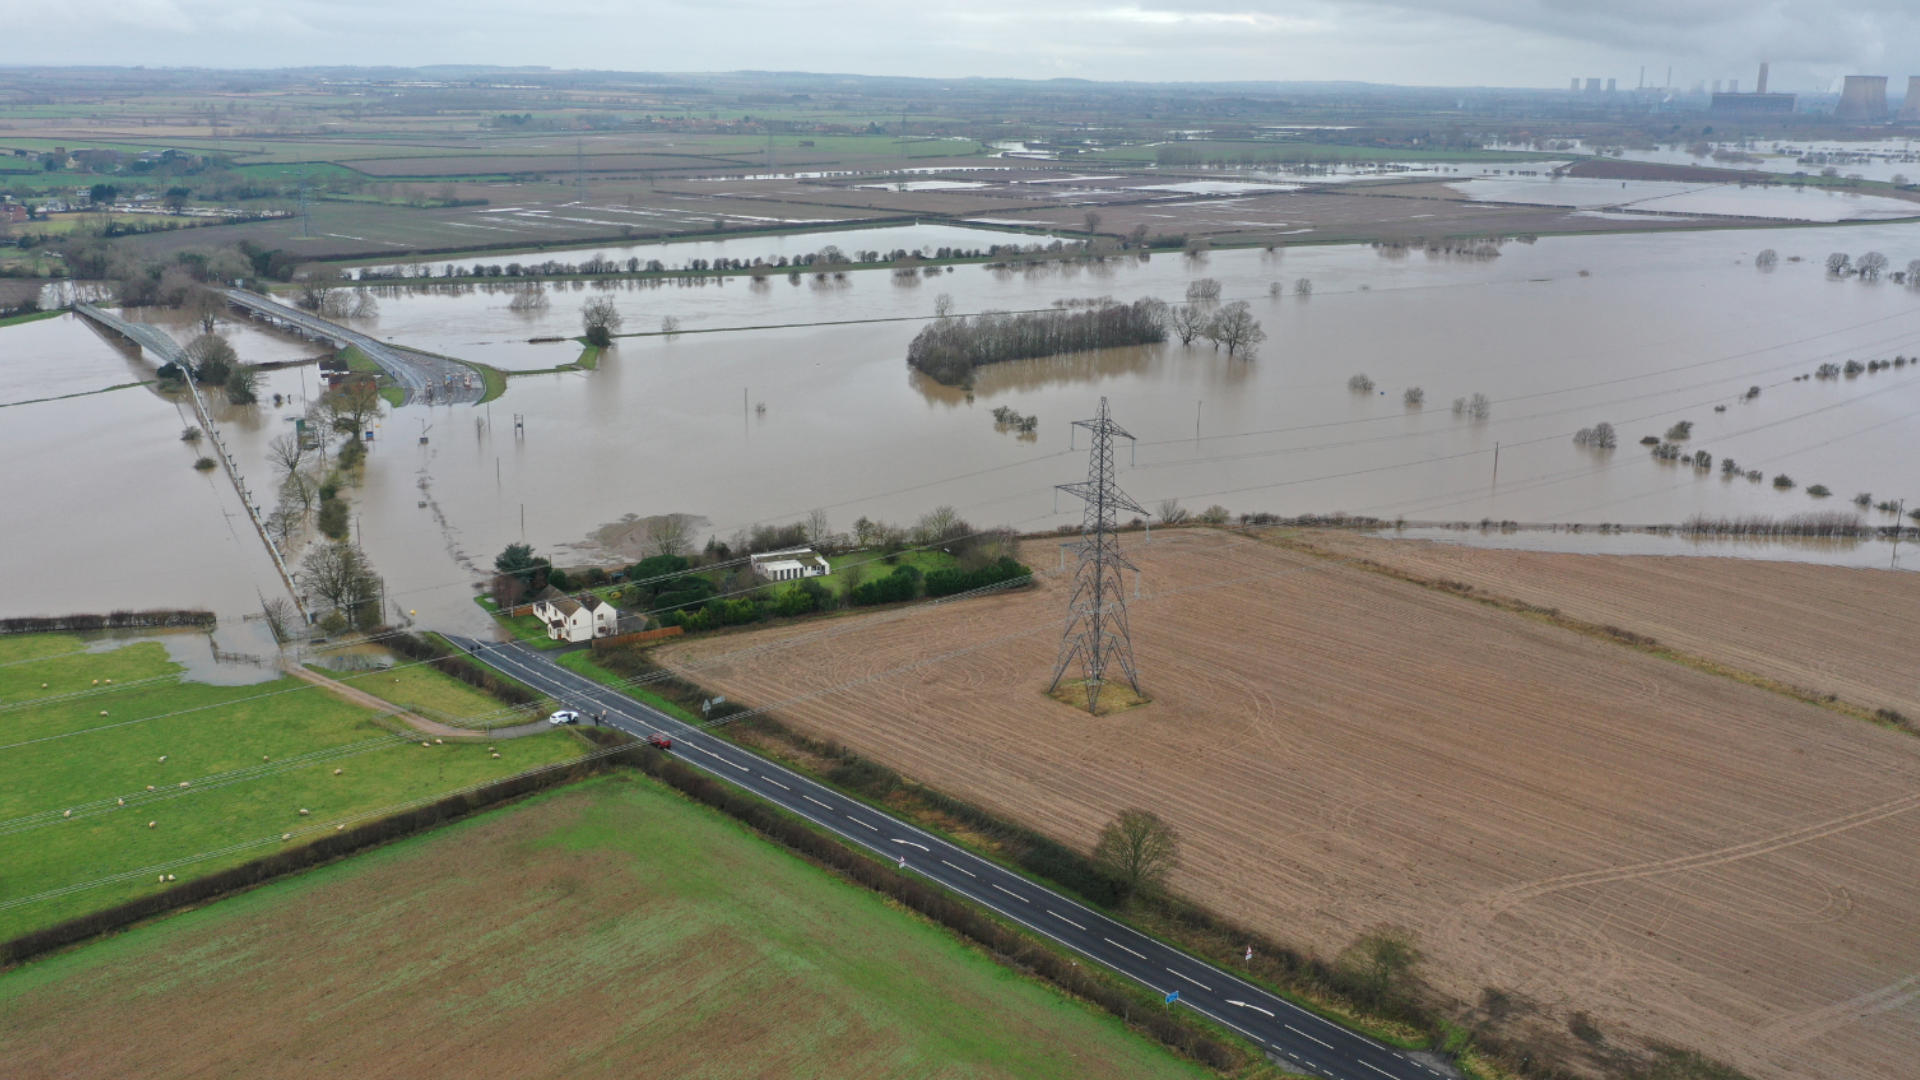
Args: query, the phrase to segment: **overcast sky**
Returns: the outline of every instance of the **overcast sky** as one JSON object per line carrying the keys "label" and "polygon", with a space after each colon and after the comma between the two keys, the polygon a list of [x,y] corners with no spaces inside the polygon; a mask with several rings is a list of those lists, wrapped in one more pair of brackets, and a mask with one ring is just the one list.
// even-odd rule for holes
{"label": "overcast sky", "polygon": [[941,77],[987,76],[1165,81],[1349,79],[1398,84],[1563,87],[1571,77],[1617,78],[1623,88],[1637,84],[1644,64],[1649,84],[1663,84],[1670,64],[1676,85],[1734,77],[1750,90],[1758,60],[1771,59],[1777,90],[1827,90],[1843,73],[1888,74],[1896,97],[1920,67],[1920,0],[1340,0],[968,0],[940,3],[883,0],[657,0],[623,3],[612,0],[171,0],[0,0],[0,23],[27,32],[0,34],[0,64],[85,64],[234,67],[464,63],[661,71],[793,70]]}

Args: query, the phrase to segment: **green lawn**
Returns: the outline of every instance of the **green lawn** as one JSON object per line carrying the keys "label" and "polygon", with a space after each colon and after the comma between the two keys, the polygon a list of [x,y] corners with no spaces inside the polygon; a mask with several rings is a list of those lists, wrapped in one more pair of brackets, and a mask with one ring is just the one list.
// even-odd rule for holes
{"label": "green lawn", "polygon": [[[20,635],[0,638],[0,887],[0,903],[364,814],[578,755],[580,745],[562,733],[500,742],[495,760],[484,744],[420,746],[416,740],[396,739],[372,721],[373,714],[292,677],[239,688],[184,681],[159,642],[140,642],[95,655],[74,635]],[[0,910],[0,939],[104,907],[158,888],[157,873]],[[412,668],[413,696],[471,706],[463,685],[435,672]],[[181,879],[224,868],[271,849],[254,847],[171,869]],[[339,759],[297,765],[288,759],[327,749],[364,751]],[[267,772],[227,785],[216,778],[242,768]],[[376,675],[343,675],[344,681],[368,680],[368,691],[381,694]],[[26,704],[78,692],[87,696]]]}
{"label": "green lawn", "polygon": [[871,581],[890,575],[897,566],[906,565],[915,567],[924,574],[941,569],[952,569],[958,565],[957,560],[942,551],[901,551],[890,563],[874,551],[860,551],[841,555],[828,556],[828,560],[833,572],[826,577],[815,579],[837,595],[845,593],[847,568],[858,566],[862,582]]}
{"label": "green lawn", "polygon": [[49,311],[34,312],[0,318],[0,327],[7,327],[55,317],[66,313],[62,308]]}
{"label": "green lawn", "polygon": [[484,596],[477,596],[474,601],[491,615],[497,623],[506,628],[519,640],[539,649],[553,649],[561,647],[568,643],[551,638],[545,625],[534,615],[505,616],[493,600]]}
{"label": "green lawn", "polygon": [[142,1071],[235,1073],[272,1059],[276,1076],[298,1078],[404,1067],[409,1076],[666,1076],[711,1080],[754,1077],[1069,1078],[1201,1077],[1210,1075],[1127,1030],[1119,1021],[995,963],[950,934],[769,844],[734,821],[630,773],[562,789],[0,975],[0,1053],[16,1076],[103,1075],[106,1063],[78,1032],[114,1031],[119,1044],[141,1046]]}

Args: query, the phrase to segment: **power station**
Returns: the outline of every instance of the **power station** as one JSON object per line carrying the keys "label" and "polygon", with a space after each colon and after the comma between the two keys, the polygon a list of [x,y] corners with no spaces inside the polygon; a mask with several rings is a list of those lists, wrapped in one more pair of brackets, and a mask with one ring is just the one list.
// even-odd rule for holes
{"label": "power station", "polygon": [[1737,91],[1738,82],[1734,81],[1726,92],[1716,92],[1711,96],[1711,111],[1722,113],[1790,113],[1794,111],[1796,98],[1793,94],[1768,93],[1769,65],[1763,61],[1760,65],[1755,93],[1743,94]]}

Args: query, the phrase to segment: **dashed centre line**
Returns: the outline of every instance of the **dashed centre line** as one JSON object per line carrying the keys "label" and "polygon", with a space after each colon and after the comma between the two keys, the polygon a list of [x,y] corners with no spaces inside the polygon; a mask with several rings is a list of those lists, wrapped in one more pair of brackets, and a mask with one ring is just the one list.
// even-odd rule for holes
{"label": "dashed centre line", "polygon": [[949,861],[942,859],[942,863],[970,877],[977,877],[972,872]]}
{"label": "dashed centre line", "polygon": [[1392,1074],[1363,1060],[1358,1063],[1380,1074],[1391,1078]]}
{"label": "dashed centre line", "polygon": [[1126,952],[1143,960],[1147,958],[1142,954],[1109,938],[1103,938],[1107,943],[1121,949]]}
{"label": "dashed centre line", "polygon": [[850,814],[846,815],[847,819],[868,828],[873,831],[880,832],[878,828]]}
{"label": "dashed centre line", "polygon": [[763,775],[763,779],[767,782],[786,791],[791,792],[791,788],[778,781]]}
{"label": "dashed centre line", "polygon": [[1212,988],[1174,969],[1168,967],[1165,970],[1186,981],[1207,991],[1212,992]]}
{"label": "dashed centre line", "polygon": [[992,887],[1008,895],[1020,900],[1024,903],[1029,902],[1026,898],[1022,896],[996,884],[992,884]]}
{"label": "dashed centre line", "polygon": [[1290,1025],[1284,1025],[1290,1031],[1322,1046],[1328,1049],[1333,1049],[1332,1045],[1325,1042]]}
{"label": "dashed centre line", "polygon": [[819,800],[807,795],[802,795],[803,798],[825,809],[832,810],[831,806]]}
{"label": "dashed centre line", "polygon": [[1048,909],[1046,913],[1084,932],[1087,928],[1059,914]]}

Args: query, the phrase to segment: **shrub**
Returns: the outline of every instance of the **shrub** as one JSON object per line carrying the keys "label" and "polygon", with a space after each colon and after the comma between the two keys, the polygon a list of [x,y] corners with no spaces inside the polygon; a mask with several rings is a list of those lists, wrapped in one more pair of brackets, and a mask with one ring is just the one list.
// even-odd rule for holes
{"label": "shrub", "polygon": [[1347,383],[1348,390],[1357,393],[1370,393],[1375,387],[1375,383],[1364,373],[1352,375]]}
{"label": "shrub", "polygon": [[1032,570],[1009,557],[1003,557],[995,563],[977,570],[943,569],[932,571],[925,576],[925,590],[928,597],[946,596],[1000,584],[1020,579],[1022,584],[1031,577]]}
{"label": "shrub", "polygon": [[1791,477],[1783,473],[1775,476],[1772,483],[1775,488],[1784,490],[1793,488],[1795,484]]}
{"label": "shrub", "polygon": [[348,505],[338,498],[328,498],[321,502],[317,520],[317,527],[322,534],[335,541],[344,540],[348,534]]}
{"label": "shrub", "polygon": [[1680,441],[1690,438],[1691,428],[1695,425],[1690,421],[1680,421],[1672,425],[1665,434],[1665,438],[1669,441]]}
{"label": "shrub", "polygon": [[848,597],[851,603],[862,605],[903,602],[914,599],[918,593],[922,574],[913,566],[901,565],[885,576],[856,586]]}
{"label": "shrub", "polygon": [[207,471],[213,469],[218,465],[214,458],[203,456],[197,459],[194,464],[194,468],[201,471]]}
{"label": "shrub", "polygon": [[1808,495],[1818,498],[1824,498],[1830,496],[1831,492],[1825,485],[1819,484],[1809,486],[1806,490]]}
{"label": "shrub", "polygon": [[350,469],[359,466],[364,460],[367,452],[363,440],[357,438],[353,438],[344,443],[340,448],[337,455],[338,467]]}

